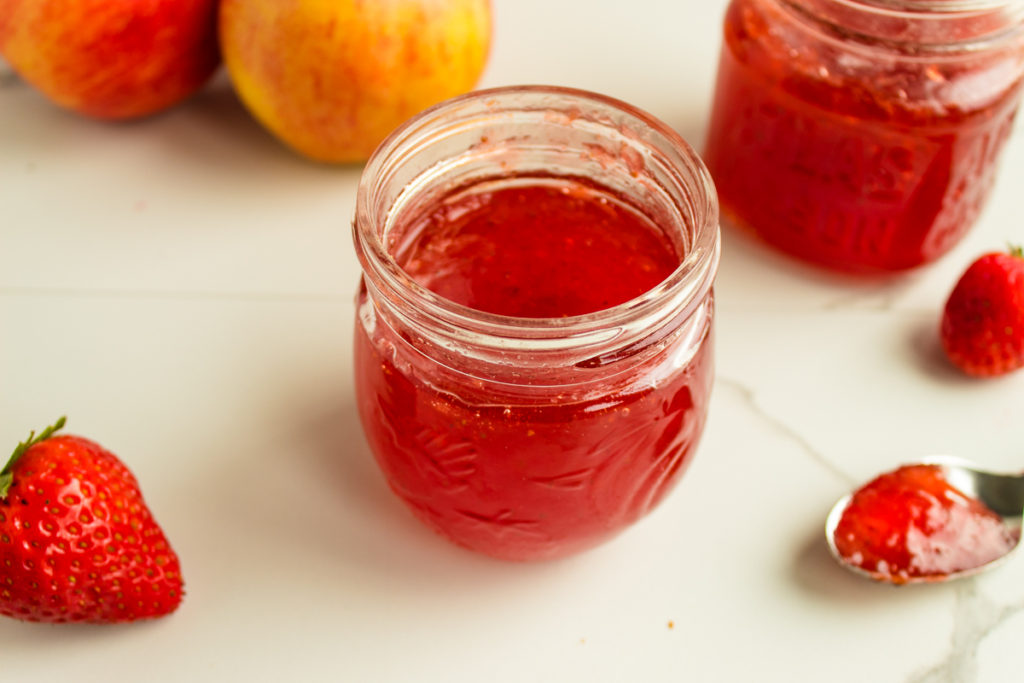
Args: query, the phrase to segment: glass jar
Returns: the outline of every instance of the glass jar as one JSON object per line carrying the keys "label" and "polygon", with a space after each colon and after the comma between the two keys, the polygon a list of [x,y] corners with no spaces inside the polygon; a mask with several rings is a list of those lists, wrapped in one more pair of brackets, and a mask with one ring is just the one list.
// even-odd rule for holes
{"label": "glass jar", "polygon": [[894,271],[929,263],[952,248],[975,221],[993,185],[998,155],[1009,133],[1018,104],[1024,72],[1024,14],[1018,1],[968,0],[733,0],[728,8],[705,159],[717,184],[724,215],[770,244],[805,260],[846,271]]}
{"label": "glass jar", "polygon": [[[354,334],[356,395],[365,435],[392,489],[422,521],[458,545],[511,561],[547,559],[574,553],[604,541],[651,510],[679,478],[694,451],[704,425],[712,379],[712,286],[719,254],[717,201],[711,180],[697,154],[669,127],[624,103],[586,92],[550,87],[517,87],[480,91],[435,106],[403,125],[379,147],[366,166],[358,189],[354,239],[363,270]],[[674,270],[661,283],[630,300],[598,311],[564,317],[516,317],[476,310],[439,295],[419,283],[396,261],[396,252],[416,237],[408,232],[456,191],[584,183],[613,203],[644,218],[672,246]],[[545,248],[544,239],[526,245],[526,253]]]}

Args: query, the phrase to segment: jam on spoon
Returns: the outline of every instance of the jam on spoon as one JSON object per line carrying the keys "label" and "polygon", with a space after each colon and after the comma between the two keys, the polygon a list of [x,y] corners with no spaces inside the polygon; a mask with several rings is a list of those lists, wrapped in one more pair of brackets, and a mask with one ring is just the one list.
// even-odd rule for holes
{"label": "jam on spoon", "polygon": [[1017,475],[1000,475],[979,470],[964,461],[950,458],[936,458],[919,464],[906,465],[878,477],[838,502],[829,516],[826,531],[831,552],[844,565],[875,580],[897,584],[941,581],[977,573],[1005,556],[1017,546],[1020,536],[1021,515],[1024,510],[1024,477]]}

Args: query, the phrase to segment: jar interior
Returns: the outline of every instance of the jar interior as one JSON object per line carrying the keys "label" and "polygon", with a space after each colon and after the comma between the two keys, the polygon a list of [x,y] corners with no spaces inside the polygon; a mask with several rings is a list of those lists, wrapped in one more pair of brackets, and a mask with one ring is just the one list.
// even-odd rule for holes
{"label": "jar interior", "polygon": [[560,109],[550,102],[512,108],[497,102],[469,103],[454,112],[444,112],[450,118],[437,133],[427,120],[410,133],[406,151],[390,165],[388,182],[381,185],[383,193],[375,203],[381,213],[378,238],[391,257],[399,256],[408,236],[402,233],[410,217],[422,213],[457,191],[486,186],[549,182],[561,178],[584,179],[645,217],[672,244],[681,264],[694,249],[696,231],[706,220],[706,201],[696,195],[700,189],[680,176],[676,160],[660,152],[650,134],[610,112],[584,112],[578,108]]}

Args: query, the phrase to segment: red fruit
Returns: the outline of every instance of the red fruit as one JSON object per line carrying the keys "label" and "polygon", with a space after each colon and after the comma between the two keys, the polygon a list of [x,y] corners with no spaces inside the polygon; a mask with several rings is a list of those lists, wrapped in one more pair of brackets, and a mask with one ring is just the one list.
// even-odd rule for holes
{"label": "red fruit", "polygon": [[999,252],[987,254],[976,260],[967,270],[956,285],[947,302],[941,325],[941,339],[944,350],[952,362],[970,376],[993,376],[1003,374],[1024,366],[1024,257],[1020,248],[1014,248],[1008,253]]}
{"label": "red fruit", "polygon": [[0,614],[29,621],[48,622],[125,622],[172,613],[180,603],[183,592],[179,561],[144,502],[134,476],[117,457],[94,442],[75,436],[51,436],[65,424],[63,417],[53,426],[20,444],[0,474]]}

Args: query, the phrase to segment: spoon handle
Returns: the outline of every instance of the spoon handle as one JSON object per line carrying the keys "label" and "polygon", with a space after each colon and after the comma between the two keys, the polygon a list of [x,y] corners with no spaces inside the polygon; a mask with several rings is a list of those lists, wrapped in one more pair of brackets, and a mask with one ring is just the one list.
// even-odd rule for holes
{"label": "spoon handle", "polygon": [[940,457],[929,460],[943,468],[947,481],[965,494],[979,499],[994,512],[1005,518],[1016,519],[1018,524],[1024,514],[1024,473],[1012,473],[994,472],[982,469],[967,461],[956,458]]}
{"label": "spoon handle", "polygon": [[1024,475],[1002,475],[980,471],[975,473],[975,480],[976,496],[995,512],[1004,517],[1013,517],[1020,518],[1024,512]]}

